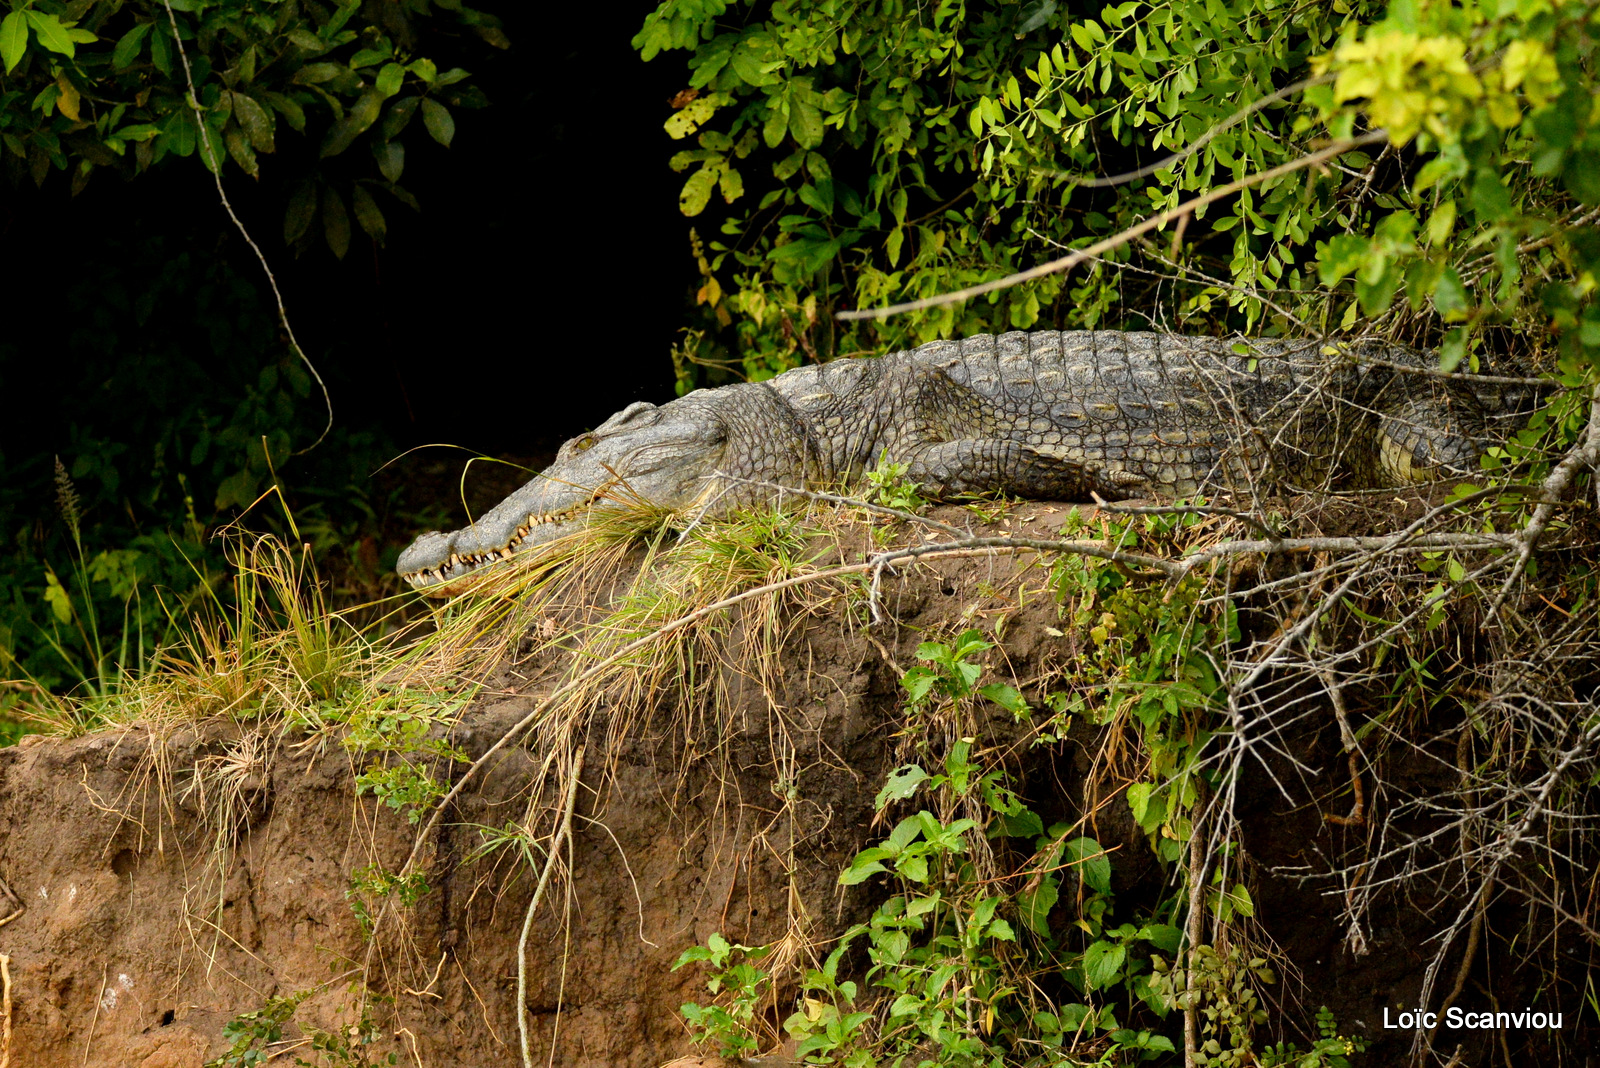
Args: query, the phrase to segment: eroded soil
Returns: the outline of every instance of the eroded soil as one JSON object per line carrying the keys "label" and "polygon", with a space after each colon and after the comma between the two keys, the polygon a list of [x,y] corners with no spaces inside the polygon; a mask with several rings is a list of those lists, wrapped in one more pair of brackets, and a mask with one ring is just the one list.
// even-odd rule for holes
{"label": "eroded soil", "polygon": [[[303,995],[273,1063],[380,1063],[392,1052],[403,1066],[517,1064],[516,942],[536,876],[507,852],[475,858],[480,831],[525,816],[526,787],[545,755],[512,746],[466,794],[431,852],[430,891],[370,948],[348,893],[361,870],[400,868],[416,830],[400,815],[355,794],[352,763],[338,744],[253,735],[238,724],[212,723],[156,737],[143,727],[63,741],[32,737],[0,754],[0,873],[27,908],[0,931],[0,951],[10,957],[13,1068],[197,1068],[227,1051],[223,1026],[280,998]],[[715,933],[756,946],[798,931],[818,946],[875,907],[867,887],[841,893],[836,877],[856,851],[886,831],[872,825],[872,800],[889,770],[907,759],[898,679],[919,642],[977,625],[1002,636],[990,669],[1037,697],[1041,681],[1076,653],[1031,557],[925,563],[885,582],[888,623],[869,628],[842,594],[812,612],[784,651],[780,688],[772,694],[730,673],[731,704],[714,726],[688,724],[664,702],[621,740],[595,729],[573,832],[573,877],[556,887],[532,925],[527,1001],[534,1063],[650,1068],[696,1052],[677,1010],[684,1001],[707,1001],[700,969],[671,970],[680,953]],[[1355,834],[1255,783],[1245,790],[1247,851],[1258,875],[1259,922],[1294,964],[1281,1026],[1291,1035],[1323,1003],[1352,1031],[1378,1043],[1362,1064],[1396,1064],[1405,1045],[1384,1035],[1378,1014],[1420,983],[1422,920],[1399,909],[1365,957],[1351,957],[1336,920],[1338,900],[1272,874],[1272,868],[1351,848]],[[1061,745],[1011,751],[1017,785],[1047,822],[1084,812],[1104,735],[1081,726]],[[509,667],[465,714],[454,741],[475,757],[532,706],[560,665],[532,663]],[[1126,901],[1155,901],[1171,887],[1119,798],[1092,821]],[[1329,793],[1341,786],[1337,736],[1325,723],[1299,739]],[[346,1038],[362,1032],[363,1010],[377,1039],[344,1060],[310,1051],[308,1027]],[[1048,537],[1065,517],[1061,506],[1029,505],[1013,514],[1012,528]],[[1021,730],[1000,711],[977,727],[987,745],[1012,746]],[[245,761],[226,797],[196,786],[226,761]]]}

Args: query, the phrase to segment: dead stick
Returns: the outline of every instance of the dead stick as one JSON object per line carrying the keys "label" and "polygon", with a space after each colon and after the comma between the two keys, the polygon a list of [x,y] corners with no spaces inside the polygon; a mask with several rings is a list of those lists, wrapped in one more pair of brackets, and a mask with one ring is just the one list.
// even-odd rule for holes
{"label": "dead stick", "polygon": [[99,1012],[103,1001],[109,965],[103,965],[102,983],[95,1002],[95,1006],[90,1029],[87,1036],[83,1060],[83,1064],[87,1065],[92,1047],[92,1043],[97,1025]]}
{"label": "dead stick", "polygon": [[1207,856],[1202,839],[1201,814],[1203,799],[1197,790],[1190,831],[1188,914],[1186,922],[1184,1036],[1184,1068],[1194,1068],[1201,1063],[1199,1055],[1197,970],[1195,964],[1195,953],[1204,935],[1204,876],[1207,865]]}
{"label": "dead stick", "polygon": [[1346,826],[1364,826],[1366,821],[1364,791],[1361,777],[1359,744],[1350,725],[1342,693],[1343,688],[1329,665],[1318,660],[1317,668],[1330,698],[1339,729],[1343,749],[1346,754],[1349,773],[1354,795],[1352,809],[1348,815],[1325,814],[1324,819],[1330,823]]}
{"label": "dead stick", "polygon": [[3,1020],[0,1020],[0,1068],[9,1068],[12,1033],[12,1000],[11,981],[9,969],[10,957],[0,953],[0,1012],[3,1012]]}
{"label": "dead stick", "polygon": [[518,959],[517,1008],[522,1057],[524,1068],[533,1068],[527,1024],[526,989],[526,950],[534,916],[550,879],[564,841],[570,834],[577,791],[584,763],[585,747],[580,745],[576,752],[565,799],[562,820],[551,842],[544,867],[526,913],[519,942]]}

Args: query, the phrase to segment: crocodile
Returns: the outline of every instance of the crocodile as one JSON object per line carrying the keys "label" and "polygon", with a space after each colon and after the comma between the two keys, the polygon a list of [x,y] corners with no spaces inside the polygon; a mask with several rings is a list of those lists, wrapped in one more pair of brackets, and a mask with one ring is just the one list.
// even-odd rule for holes
{"label": "crocodile", "polygon": [[1373,489],[1473,473],[1497,420],[1509,418],[1526,399],[1504,385],[1428,374],[1428,355],[1389,344],[1201,337],[1119,331],[1048,331],[979,335],[872,358],[845,359],[789,370],[767,381],[697,390],[665,404],[633,403],[590,432],[566,441],[549,467],[464,529],[421,534],[399,557],[396,569],[412,586],[430,595],[452,594],[466,577],[517,552],[581,529],[592,509],[628,499],[715,515],[775,494],[751,481],[806,487],[845,484],[884,459],[906,465],[906,475],[933,497],[987,491],[1066,501],[1227,493],[1270,483],[1305,488]]}

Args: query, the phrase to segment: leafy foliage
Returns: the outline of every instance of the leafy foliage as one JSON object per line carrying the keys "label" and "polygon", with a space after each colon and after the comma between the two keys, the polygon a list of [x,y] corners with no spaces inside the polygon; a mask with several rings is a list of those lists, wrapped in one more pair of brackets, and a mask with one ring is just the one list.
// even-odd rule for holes
{"label": "leafy foliage", "polygon": [[[711,243],[700,300],[710,338],[723,318],[748,374],[760,378],[807,359],[878,350],[985,329],[1098,326],[1159,313],[1202,326],[1282,332],[1350,328],[1363,316],[1387,316],[1387,328],[1442,347],[1447,366],[1471,356],[1490,328],[1554,323],[1570,377],[1600,361],[1600,317],[1585,281],[1600,256],[1600,232],[1589,209],[1600,203],[1600,130],[1593,117],[1595,4],[1525,0],[1292,3],[1282,0],[1124,2],[1101,5],[984,2],[911,5],[898,0],[664,0],[633,40],[646,61],[670,50],[688,51],[688,85],[665,129],[689,146],[670,161],[687,176],[679,207],[691,217],[725,205],[722,240]],[[1336,165],[1272,177],[1174,223],[1169,253],[1148,245],[1138,255],[1182,283],[1155,313],[1156,282],[1097,263],[1081,276],[1053,275],[970,302],[879,323],[832,324],[830,311],[936,294],[997,277],[1107,236],[1192,194],[1296,160],[1313,145],[1379,126],[1389,132],[1382,152],[1347,152]],[[1144,165],[1144,175],[1111,188],[1084,186],[1087,178]],[[1528,349],[1528,336],[1498,329],[1495,346]]]}
{"label": "leafy foliage", "polygon": [[[819,967],[805,970],[795,1010],[783,1023],[806,1064],[1066,1065],[1092,1046],[1102,1064],[1139,1064],[1175,1050],[1172,1040],[1158,1031],[1168,1009],[1151,987],[1150,949],[1173,953],[1181,940],[1178,929],[1164,922],[1113,923],[1112,863],[1102,845],[1065,822],[1050,827],[1011,790],[1004,770],[977,764],[971,737],[953,743],[936,773],[914,763],[894,770],[876,797],[878,810],[921,797],[926,807],[899,820],[884,841],[859,852],[838,878],[843,887],[868,885],[886,890],[871,918],[847,929]],[[768,950],[730,945],[719,935],[683,954],[677,965],[704,961],[715,969],[708,987],[728,1005],[685,1005],[682,1011],[700,1040],[716,1039],[726,1055],[755,1050],[754,1010],[771,988],[771,977],[755,965]],[[1000,683],[980,684],[985,668],[972,660],[994,646],[970,629],[949,642],[923,642],[902,681],[912,722],[985,700],[1026,718],[1030,710],[1014,688]],[[980,857],[996,841],[1015,841],[1030,858],[1012,876],[985,878]],[[859,982],[849,974],[864,947],[867,967]],[[1146,1027],[1118,1021],[1148,1011]]]}
{"label": "leafy foliage", "polygon": [[[319,158],[370,156],[359,166],[328,172],[320,164],[293,190],[284,219],[284,239],[303,250],[320,238],[340,258],[348,251],[353,223],[377,241],[388,229],[380,197],[416,208],[416,199],[401,183],[407,148],[423,135],[448,148],[454,133],[453,109],[481,107],[486,101],[462,68],[442,69],[428,53],[452,35],[470,31],[497,48],[508,44],[496,18],[452,0],[385,3],[243,0],[172,0],[170,8],[161,0],[27,0],[0,20],[0,155],[9,174],[43,184],[51,170],[68,172],[75,193],[101,168],[129,177],[172,157],[196,157],[215,173],[230,163],[252,178],[260,176],[262,156],[278,153],[284,130],[319,143]],[[195,85],[191,100],[183,61]]]}

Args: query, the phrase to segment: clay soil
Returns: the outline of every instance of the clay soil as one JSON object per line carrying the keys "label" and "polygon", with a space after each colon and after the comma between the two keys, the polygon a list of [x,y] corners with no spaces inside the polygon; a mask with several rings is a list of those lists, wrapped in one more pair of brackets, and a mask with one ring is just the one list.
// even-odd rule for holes
{"label": "clay soil", "polygon": [[[350,899],[353,876],[372,864],[396,871],[411,849],[415,827],[354,789],[355,768],[337,744],[308,744],[298,736],[255,738],[248,724],[204,723],[158,736],[141,727],[67,740],[32,737],[0,754],[0,874],[26,908],[0,930],[0,952],[10,957],[11,1068],[197,1068],[225,1053],[224,1025],[277,999],[304,993],[272,1064],[395,1063],[428,1067],[517,1065],[516,947],[535,874],[508,852],[475,858],[480,831],[523,816],[527,786],[545,755],[512,746],[465,795],[431,851],[430,891],[370,948]],[[672,969],[680,953],[716,933],[753,947],[799,930],[818,945],[873,910],[871,884],[841,893],[836,877],[856,851],[887,831],[873,824],[873,799],[889,770],[908,759],[898,679],[919,642],[975,625],[1002,635],[989,667],[1037,697],[1041,680],[1073,654],[1051,596],[1017,597],[1019,583],[1038,592],[1048,573],[1023,557],[943,562],[907,569],[885,586],[891,622],[868,628],[842,596],[806,617],[785,650],[779,691],[765,692],[730,668],[731,703],[714,725],[686,726],[667,699],[620,739],[595,729],[574,825],[571,879],[559,880],[533,924],[527,1002],[535,1064],[651,1068],[697,1052],[677,1007],[707,999],[702,968]],[[1400,909],[1363,958],[1344,949],[1336,899],[1271,872],[1352,847],[1355,834],[1261,784],[1246,790],[1246,848],[1259,874],[1259,923],[1294,965],[1270,1029],[1296,1038],[1318,1005],[1329,1004],[1346,1028],[1376,1043],[1361,1065],[1397,1064],[1409,1040],[1385,1037],[1379,1013],[1418,988],[1426,953],[1421,914]],[[1022,730],[998,710],[978,728],[985,745],[1010,749],[1016,783],[1047,823],[1084,812],[1102,734],[1084,726],[1056,747],[1015,747]],[[530,662],[505,667],[464,715],[453,741],[476,757],[532,706],[562,665]],[[1172,887],[1119,798],[1101,807],[1092,831],[1113,854],[1118,900],[1153,902]],[[228,806],[194,788],[197,770],[243,754],[251,759]],[[1300,740],[1330,792],[1341,784],[1336,735],[1325,729]],[[312,1034],[361,1035],[364,1011],[377,1038],[346,1060],[310,1049]],[[1065,517],[1061,506],[1031,505],[1013,515],[1012,527],[1048,537]]]}

